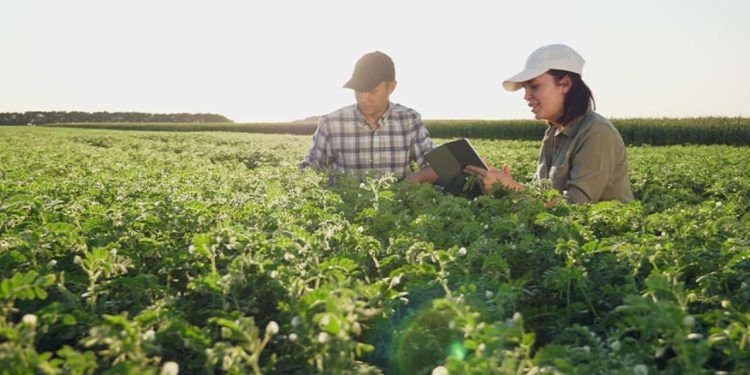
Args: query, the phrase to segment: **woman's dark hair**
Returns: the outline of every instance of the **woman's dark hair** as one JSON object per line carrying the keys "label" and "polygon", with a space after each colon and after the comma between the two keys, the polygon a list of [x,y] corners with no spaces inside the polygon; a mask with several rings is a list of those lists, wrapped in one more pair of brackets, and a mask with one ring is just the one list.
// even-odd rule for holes
{"label": "woman's dark hair", "polygon": [[580,74],[562,70],[551,69],[547,72],[554,78],[557,83],[567,75],[571,81],[571,89],[565,94],[564,103],[563,114],[556,122],[567,124],[576,118],[584,114],[590,106],[595,110],[595,103],[593,95],[590,89],[583,81]]}

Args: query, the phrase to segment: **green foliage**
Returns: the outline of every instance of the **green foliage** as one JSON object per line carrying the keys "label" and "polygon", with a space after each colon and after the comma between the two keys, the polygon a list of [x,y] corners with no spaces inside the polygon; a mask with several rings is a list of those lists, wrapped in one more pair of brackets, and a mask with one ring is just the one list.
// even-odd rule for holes
{"label": "green foliage", "polygon": [[100,112],[62,111],[31,111],[22,113],[0,113],[0,125],[31,125],[61,123],[77,123],[146,122],[152,123],[157,122],[209,122],[218,123],[232,121],[221,115],[215,114],[194,114],[184,113],[162,114],[131,112]]}
{"label": "green foliage", "polygon": [[[561,195],[542,183],[522,193],[500,191],[472,200],[445,195],[431,185],[411,186],[388,177],[359,180],[343,178],[332,186],[324,173],[296,168],[309,146],[309,137],[213,133],[164,133],[38,128],[1,128],[0,143],[0,368],[12,373],[231,373],[479,373],[745,373],[750,371],[750,168],[750,154],[745,147],[709,146],[629,147],[631,184],[638,200],[629,204],[607,202],[591,205],[545,204]],[[472,144],[495,165],[510,164],[518,180],[528,183],[534,171],[539,142],[476,140]]]}
{"label": "green foliage", "polygon": [[[648,118],[610,119],[617,128],[627,145],[650,145],[655,146],[689,144],[720,144],[742,146],[750,145],[750,119],[738,117],[702,117],[698,118]],[[528,120],[432,120],[426,122],[431,135],[436,137],[453,138],[472,138],[526,140],[540,140],[546,128],[544,124],[538,121]]]}
{"label": "green foliage", "polygon": [[[667,145],[702,144],[706,145],[717,144],[744,146],[750,144],[750,119],[739,117],[702,117],[700,118],[645,118],[615,119],[611,120],[618,129],[626,144],[638,146],[643,145],[662,146]],[[154,131],[210,131],[276,134],[310,135],[314,133],[318,123],[311,121],[284,123],[235,123],[215,118],[201,119],[200,115],[194,115],[198,119],[190,120],[184,116],[186,123],[174,123],[175,120],[158,118],[153,116],[149,119],[130,121],[111,116],[104,120],[47,121],[42,123],[58,122],[61,124],[47,125],[79,128]],[[506,140],[540,140],[543,136],[546,126],[543,122],[532,120],[426,120],[426,125],[432,137],[443,138],[460,138]],[[202,115],[206,117],[219,115]]]}

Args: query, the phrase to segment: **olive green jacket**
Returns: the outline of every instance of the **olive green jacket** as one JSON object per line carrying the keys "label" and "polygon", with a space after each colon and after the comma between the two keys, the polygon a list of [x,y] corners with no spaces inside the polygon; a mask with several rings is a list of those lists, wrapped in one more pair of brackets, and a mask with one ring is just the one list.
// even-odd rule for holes
{"label": "olive green jacket", "polygon": [[540,153],[535,180],[550,179],[555,188],[567,194],[568,200],[575,203],[596,202],[608,200],[617,200],[628,202],[634,199],[629,182],[627,153],[622,137],[610,121],[590,109],[583,115],[572,121],[561,130],[551,126],[546,130]]}

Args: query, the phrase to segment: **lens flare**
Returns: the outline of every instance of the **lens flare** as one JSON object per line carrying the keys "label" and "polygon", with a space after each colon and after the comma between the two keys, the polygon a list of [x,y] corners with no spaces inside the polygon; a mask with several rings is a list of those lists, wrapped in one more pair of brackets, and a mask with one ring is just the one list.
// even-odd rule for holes
{"label": "lens flare", "polygon": [[467,351],[462,342],[460,341],[453,341],[453,342],[450,347],[450,355],[455,358],[460,360],[463,361],[466,356],[467,352]]}

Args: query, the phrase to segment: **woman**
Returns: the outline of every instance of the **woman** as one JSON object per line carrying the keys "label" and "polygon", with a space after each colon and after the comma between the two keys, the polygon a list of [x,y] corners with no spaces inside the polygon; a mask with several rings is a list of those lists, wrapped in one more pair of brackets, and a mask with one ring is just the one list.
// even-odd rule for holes
{"label": "woman", "polygon": [[[554,187],[564,193],[572,203],[596,202],[610,200],[630,201],[634,199],[629,185],[627,155],[624,143],[618,131],[607,119],[593,111],[594,105],[593,94],[581,78],[584,59],[567,45],[554,44],[541,47],[530,55],[522,72],[503,82],[504,88],[509,91],[525,90],[524,98],[537,119],[547,121],[548,127],[544,136],[538,162],[538,168],[533,180],[550,179]],[[464,172],[480,176],[486,192],[498,185],[517,191],[525,190],[525,186],[515,181],[507,164],[500,170],[489,165],[488,171],[471,165]]]}

